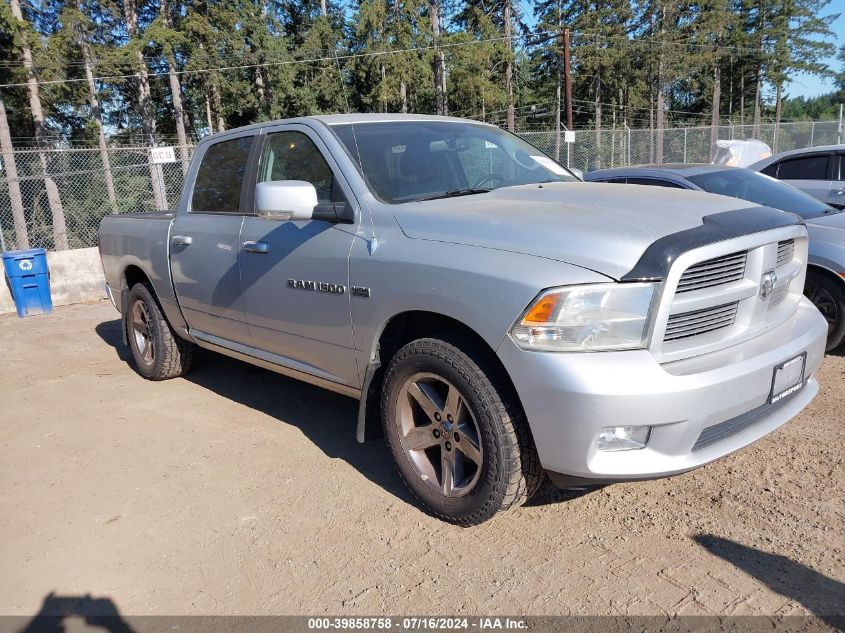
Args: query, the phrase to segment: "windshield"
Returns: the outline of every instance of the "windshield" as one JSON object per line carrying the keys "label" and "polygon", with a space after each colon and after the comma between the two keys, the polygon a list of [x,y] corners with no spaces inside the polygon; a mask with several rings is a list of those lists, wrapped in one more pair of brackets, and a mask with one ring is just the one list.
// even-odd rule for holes
{"label": "windshield", "polygon": [[774,208],[795,213],[806,219],[838,212],[834,209],[809,195],[789,185],[770,177],[753,171],[742,169],[727,169],[718,171],[708,172],[693,176],[687,176],[687,179],[708,192],[739,198]]}
{"label": "windshield", "polygon": [[553,181],[576,182],[577,178],[535,147],[515,136],[492,126],[458,121],[442,121],[407,120],[403,121],[345,124],[332,126],[333,130],[348,149],[374,194],[384,202],[399,203],[483,192],[502,187]]}

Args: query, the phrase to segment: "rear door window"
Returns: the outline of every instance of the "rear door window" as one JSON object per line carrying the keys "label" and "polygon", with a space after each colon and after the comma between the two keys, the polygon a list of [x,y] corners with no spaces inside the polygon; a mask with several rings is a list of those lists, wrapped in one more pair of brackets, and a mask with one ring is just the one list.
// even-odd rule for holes
{"label": "rear door window", "polygon": [[760,172],[771,177],[778,178],[778,168],[780,163],[776,162],[765,167]]}
{"label": "rear door window", "polygon": [[196,176],[191,203],[191,213],[240,213],[242,187],[254,136],[245,136],[215,143],[206,150]]}
{"label": "rear door window", "polygon": [[782,180],[826,180],[827,178],[830,155],[811,155],[797,158],[787,159],[780,162],[777,177]]}

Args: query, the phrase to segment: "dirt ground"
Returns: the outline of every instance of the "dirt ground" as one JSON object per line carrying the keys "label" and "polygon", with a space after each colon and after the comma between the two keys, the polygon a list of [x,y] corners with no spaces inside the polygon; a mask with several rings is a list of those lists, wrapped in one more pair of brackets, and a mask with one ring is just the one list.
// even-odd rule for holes
{"label": "dirt ground", "polygon": [[782,429],[740,452],[697,471],[668,480],[611,486],[581,495],[547,492],[539,502],[503,515],[480,527],[463,529],[439,522],[417,509],[397,479],[382,440],[357,445],[354,436],[356,402],[211,353],[201,353],[188,377],[159,383],[145,382],[132,370],[120,341],[118,316],[110,304],[61,307],[51,315],[20,320],[12,315],[0,318],[0,614],[35,614],[47,595],[108,597],[123,614],[723,614],[845,614],[845,356],[828,355],[820,371],[821,392],[809,408]]}

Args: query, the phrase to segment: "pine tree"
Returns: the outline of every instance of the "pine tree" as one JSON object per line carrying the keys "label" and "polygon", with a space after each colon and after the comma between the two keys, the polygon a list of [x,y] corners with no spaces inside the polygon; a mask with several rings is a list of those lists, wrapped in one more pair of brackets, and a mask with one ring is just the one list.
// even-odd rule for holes
{"label": "pine tree", "polygon": [[443,0],[429,0],[429,10],[428,15],[432,33],[432,40],[435,48],[434,73],[435,106],[437,115],[448,115],[448,95],[446,85],[446,69],[445,54],[440,45],[442,44],[445,19],[444,12]]}
{"label": "pine tree", "polygon": [[537,20],[535,29],[539,38],[539,43],[533,46],[529,55],[532,65],[532,77],[541,101],[549,102],[554,101],[555,115],[555,129],[558,133],[555,137],[555,158],[560,159],[560,123],[562,103],[562,91],[564,64],[563,37],[564,26],[563,0],[540,0],[534,4],[534,13]]}
{"label": "pine tree", "polygon": [[25,21],[21,9],[19,0],[10,0],[11,11],[18,24],[18,37],[17,41],[26,71],[26,81],[29,94],[29,103],[33,124],[36,143],[39,149],[38,153],[44,176],[45,187],[52,216],[53,236],[53,247],[57,250],[67,250],[69,246],[64,210],[58,188],[50,173],[46,151],[48,147],[46,128],[46,124],[39,86],[35,75],[31,42],[34,38],[34,34]]}
{"label": "pine tree", "polygon": [[379,54],[357,58],[354,64],[356,89],[364,109],[374,111],[407,112],[417,110],[421,104],[427,104],[431,97],[433,80],[431,58],[437,54],[428,50],[433,40],[433,32],[427,11],[428,5],[427,0],[363,0],[354,18],[354,51]]}
{"label": "pine tree", "polygon": [[[604,2],[592,0],[544,0],[534,5],[538,31],[557,33],[564,27],[572,29],[573,94],[592,95],[592,123],[595,130],[595,142],[599,152],[594,163],[601,165],[603,115],[605,102],[611,104],[613,117],[618,115],[623,121],[629,83],[633,75],[628,35],[632,27],[632,14],[629,0],[609,0]],[[532,51],[536,75],[535,81],[546,101],[558,103],[557,88],[560,82],[562,50],[562,39],[554,36]]]}
{"label": "pine tree", "polygon": [[[14,229],[14,243],[16,248],[25,249],[30,247],[28,230],[21,192],[11,135],[9,117],[6,106],[6,96],[0,88],[0,156],[2,156],[2,165],[5,171]],[[11,14],[10,8],[3,4],[0,8],[0,57],[4,59],[12,59],[15,52],[15,42],[12,34],[15,27],[16,19]],[[8,69],[0,68],[0,83],[14,82],[19,78]],[[5,248],[10,249],[11,245],[7,243]],[[4,228],[0,226],[0,232]]]}
{"label": "pine tree", "polygon": [[731,9],[730,0],[697,0],[692,4],[693,20],[691,26],[692,36],[689,41],[691,46],[690,54],[697,60],[699,65],[704,72],[699,73],[706,79],[700,84],[703,89],[709,82],[711,91],[710,107],[711,115],[711,134],[710,138],[711,158],[715,157],[715,152],[720,120],[722,73],[726,55],[725,42],[729,39],[729,35],[735,27],[736,16]]}
{"label": "pine tree", "polygon": [[845,43],[840,48],[838,53],[837,58],[841,65],[839,72],[836,73],[836,84],[839,90],[845,92]]}
{"label": "pine tree", "polygon": [[189,49],[189,44],[181,30],[177,29],[177,22],[181,17],[178,3],[167,0],[159,0],[159,14],[146,30],[146,35],[151,42],[159,45],[166,61],[171,98],[172,110],[172,117],[175,127],[183,175],[187,175],[189,164],[188,145],[186,128],[187,124],[187,117],[184,106],[183,92],[177,66],[177,59],[180,54]]}
{"label": "pine tree", "polygon": [[507,110],[507,96],[501,81],[497,77],[501,67],[501,48],[498,41],[489,41],[496,39],[498,31],[491,18],[478,9],[472,9],[474,15],[468,22],[474,30],[459,32],[451,35],[449,42],[456,45],[449,49],[448,65],[451,77],[449,97],[453,114],[466,117],[475,117],[485,121],[497,121],[496,113]]}
{"label": "pine tree", "polygon": [[[513,0],[468,0],[457,18],[457,23],[473,32],[489,32],[491,25],[495,30],[491,35],[497,40],[495,46],[497,58],[490,73],[499,75],[506,98],[506,125],[508,130],[512,132],[516,130],[515,107],[515,88],[514,83],[516,60],[516,48],[519,43],[517,35],[527,32],[517,3]],[[496,68],[502,68],[498,73],[493,73]]]}
{"label": "pine tree", "polygon": [[[89,16],[88,11],[93,9],[83,1],[66,5],[59,16],[64,28],[50,39],[50,50],[67,64],[81,64],[84,71],[85,84],[87,91],[83,98],[88,106],[88,114],[95,127],[107,196],[111,212],[117,212],[117,199],[110,159],[108,151],[103,117],[99,94],[94,76],[94,42],[103,42],[103,31],[108,31],[108,27],[97,27]],[[75,103],[79,101],[79,97],[72,99]],[[73,74],[69,69],[67,74]]]}
{"label": "pine tree", "polygon": [[[224,131],[227,127],[221,88],[227,79],[219,68],[228,64],[221,63],[234,59],[231,43],[235,22],[235,13],[211,0],[198,0],[189,5],[181,24],[181,29],[190,44],[190,52],[186,57],[185,70],[191,73],[192,80],[191,91],[197,93],[199,108],[204,110],[204,118],[201,113],[195,116],[195,120],[205,119],[205,126],[209,133]],[[244,95],[237,95],[239,99]]]}
{"label": "pine tree", "polygon": [[151,98],[149,74],[144,55],[144,42],[142,38],[139,23],[139,16],[140,8],[137,0],[122,0],[122,7],[128,41],[126,45],[126,51],[129,57],[134,57],[134,69],[137,88],[137,103],[140,116],[144,142],[154,145],[156,144],[156,125]]}
{"label": "pine tree", "polygon": [[672,102],[672,90],[680,77],[688,76],[691,59],[685,46],[691,36],[689,24],[693,18],[690,3],[679,3],[673,0],[644,0],[638,8],[640,22],[638,36],[648,43],[643,49],[652,69],[652,77],[650,82],[654,112],[654,126],[656,130],[654,162],[663,163],[665,120],[667,101]]}
{"label": "pine tree", "polygon": [[289,35],[293,58],[300,61],[294,66],[293,87],[290,96],[291,114],[299,115],[344,112],[347,106],[346,81],[346,64],[339,60],[346,52],[343,34],[344,19],[342,9],[335,3],[327,0],[324,13],[323,1],[318,4],[306,0],[301,3],[293,2],[288,5],[289,13],[286,29]]}
{"label": "pine tree", "polygon": [[778,130],[781,118],[783,87],[788,78],[796,72],[805,72],[818,75],[829,75],[833,74],[821,60],[836,53],[834,45],[822,39],[835,36],[829,26],[839,15],[822,15],[830,0],[780,0],[774,10],[771,24],[773,44],[767,65],[769,81],[774,85],[776,91],[775,130],[773,141],[773,151],[777,152],[778,140]]}

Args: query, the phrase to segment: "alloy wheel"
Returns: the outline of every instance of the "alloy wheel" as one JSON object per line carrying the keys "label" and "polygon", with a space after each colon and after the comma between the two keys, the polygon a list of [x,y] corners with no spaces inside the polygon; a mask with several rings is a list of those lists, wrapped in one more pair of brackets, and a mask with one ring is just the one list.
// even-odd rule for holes
{"label": "alloy wheel", "polygon": [[143,301],[136,301],[133,305],[131,323],[132,335],[140,360],[146,365],[152,365],[154,361],[154,348],[151,330],[149,313],[146,306]]}
{"label": "alloy wheel", "polygon": [[474,415],[460,391],[446,379],[433,373],[417,373],[408,378],[403,384],[398,393],[396,424],[400,444],[406,457],[416,473],[429,487],[446,497],[459,497],[470,493],[478,482],[482,471],[483,455],[480,432]]}
{"label": "alloy wheel", "polygon": [[823,286],[819,285],[810,285],[808,284],[805,289],[805,294],[810,301],[814,304],[828,322],[828,335],[832,333],[836,325],[839,316],[837,303],[835,298],[831,292]]}

